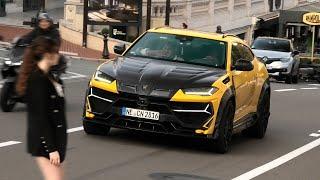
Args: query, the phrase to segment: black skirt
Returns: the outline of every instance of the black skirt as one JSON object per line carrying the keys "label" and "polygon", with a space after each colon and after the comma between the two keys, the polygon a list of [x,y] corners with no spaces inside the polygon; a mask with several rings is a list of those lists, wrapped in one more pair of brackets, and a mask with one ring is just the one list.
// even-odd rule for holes
{"label": "black skirt", "polygon": [[[50,157],[48,152],[45,152],[47,151],[43,148],[41,148],[37,151],[30,154],[34,157],[44,157],[48,159],[49,161],[50,159]],[[60,163],[63,163],[65,159],[65,152],[61,151],[58,150],[60,158]]]}

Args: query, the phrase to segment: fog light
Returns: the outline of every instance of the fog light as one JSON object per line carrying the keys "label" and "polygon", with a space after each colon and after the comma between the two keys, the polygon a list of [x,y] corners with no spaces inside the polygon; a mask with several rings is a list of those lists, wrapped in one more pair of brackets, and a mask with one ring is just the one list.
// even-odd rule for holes
{"label": "fog light", "polygon": [[87,111],[86,112],[86,116],[85,114],[86,118],[93,119],[95,115]]}
{"label": "fog light", "polygon": [[204,132],[204,130],[199,129],[194,132],[197,134],[203,134]]}

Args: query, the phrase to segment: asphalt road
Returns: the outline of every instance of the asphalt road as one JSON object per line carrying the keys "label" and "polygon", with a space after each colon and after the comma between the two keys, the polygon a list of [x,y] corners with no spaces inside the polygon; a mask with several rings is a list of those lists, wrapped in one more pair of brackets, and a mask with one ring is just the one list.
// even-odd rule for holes
{"label": "asphalt road", "polygon": [[[245,137],[241,135],[234,135],[232,143],[232,148],[230,153],[223,155],[213,153],[206,150],[206,141],[194,139],[134,132],[125,130],[113,129],[109,137],[87,136],[81,129],[81,118],[84,95],[89,78],[99,64],[95,62],[73,60],[65,78],[67,106],[67,117],[70,130],[67,159],[64,165],[67,179],[76,180],[104,180],[108,179],[157,180],[218,180],[237,179],[243,180],[253,178],[259,180],[279,179],[284,180],[318,180],[320,176],[318,165],[320,161],[320,120],[319,116],[320,92],[320,85],[315,82],[301,82],[296,85],[288,85],[281,82],[272,82],[271,114],[269,127],[265,138],[261,140]],[[0,180],[18,180],[22,179],[33,180],[42,179],[33,159],[25,151],[26,116],[24,104],[19,104],[12,113],[6,113],[0,112]],[[3,80],[0,79],[0,87]]]}

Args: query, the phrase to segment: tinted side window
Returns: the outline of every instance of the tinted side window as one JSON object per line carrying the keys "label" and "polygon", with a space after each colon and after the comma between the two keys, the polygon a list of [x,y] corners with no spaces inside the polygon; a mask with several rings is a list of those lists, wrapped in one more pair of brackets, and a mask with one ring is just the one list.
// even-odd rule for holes
{"label": "tinted side window", "polygon": [[254,56],[250,49],[244,45],[237,43],[233,43],[232,48],[232,62],[233,66],[235,64],[237,60],[242,59],[246,60],[251,61],[254,59]]}
{"label": "tinted side window", "polygon": [[232,65],[235,65],[237,60],[241,59],[242,57],[241,52],[242,54],[241,50],[240,45],[241,44],[233,43],[232,48],[232,53],[231,51],[232,55]]}
{"label": "tinted side window", "polygon": [[249,48],[243,45],[241,45],[243,49],[243,53],[242,56],[243,54],[243,59],[251,61],[254,59],[254,55],[253,54]]}

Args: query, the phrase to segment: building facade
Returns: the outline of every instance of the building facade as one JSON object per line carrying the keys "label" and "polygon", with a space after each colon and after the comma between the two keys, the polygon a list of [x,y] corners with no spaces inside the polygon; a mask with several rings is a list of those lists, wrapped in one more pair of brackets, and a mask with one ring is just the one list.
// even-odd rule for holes
{"label": "building facade", "polygon": [[[222,32],[227,33],[235,34],[250,43],[256,36],[261,35],[278,36],[279,22],[279,15],[281,10],[285,10],[311,3],[310,0],[171,0],[170,26],[175,27],[182,27],[182,23],[186,23],[189,29],[211,32],[215,32],[218,25],[222,26]],[[62,36],[71,42],[82,45],[83,13],[83,0],[66,0],[64,8],[64,19],[60,21],[60,30],[66,34]],[[165,18],[166,0],[151,0],[151,27],[157,27],[164,26],[165,22]],[[91,38],[88,38],[88,46],[98,50],[102,48],[100,43],[102,37],[98,35],[99,30],[107,26],[88,26],[89,34]],[[138,31],[141,33],[146,30],[147,0],[143,0],[142,9],[142,15],[141,26]],[[136,34],[136,28],[127,27],[126,31],[127,35]],[[103,6],[108,5],[109,0],[99,1]]]}
{"label": "building facade", "polygon": [[9,0],[7,5],[8,5],[9,9],[8,7],[7,12],[11,13],[14,12],[23,12],[35,10],[39,10],[41,7],[42,3],[44,3],[47,10],[48,9],[63,8],[65,0]]}
{"label": "building facade", "polygon": [[[186,23],[190,29],[215,32],[218,25],[222,26],[222,31],[226,33],[230,33],[238,35],[249,42],[254,38],[253,33],[257,23],[262,17],[272,16],[272,14],[276,14],[279,10],[287,9],[304,4],[309,3],[309,0],[171,0],[170,26],[177,27],[181,27],[182,23]],[[166,0],[152,0],[152,21],[151,25],[154,27],[163,25],[164,23]],[[143,17],[146,17],[146,9],[147,3],[144,1]]]}

